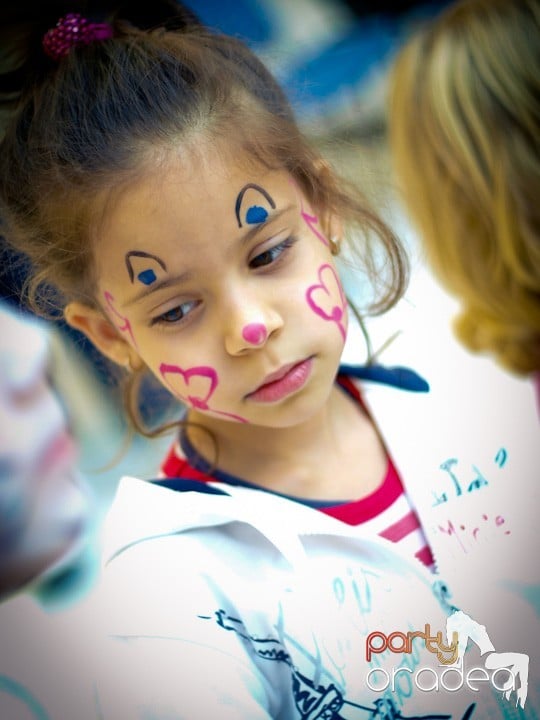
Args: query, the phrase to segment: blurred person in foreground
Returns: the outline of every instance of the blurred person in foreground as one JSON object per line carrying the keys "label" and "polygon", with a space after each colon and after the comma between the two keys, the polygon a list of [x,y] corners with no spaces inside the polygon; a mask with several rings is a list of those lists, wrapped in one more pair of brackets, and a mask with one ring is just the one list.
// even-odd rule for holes
{"label": "blurred person in foreground", "polygon": [[471,351],[489,353],[509,372],[532,377],[540,401],[540,103],[540,4],[535,0],[465,0],[452,4],[437,20],[415,35],[399,54],[394,70],[390,98],[390,135],[393,158],[405,204],[418,229],[429,264],[443,284],[461,302],[461,312],[454,325],[458,339]]}
{"label": "blurred person in foreground", "polygon": [[[540,576],[530,551],[537,546],[538,464],[535,455],[538,444],[537,412],[540,407],[540,8],[537,0],[461,0],[450,5],[436,20],[426,24],[405,44],[396,59],[391,78],[389,98],[389,135],[393,163],[403,203],[418,233],[419,244],[434,275],[461,306],[453,327],[460,346],[444,349],[424,325],[427,351],[438,359],[441,386],[457,397],[446,409],[476,439],[490,438],[491,463],[471,458],[469,477],[457,452],[439,466],[456,486],[437,497],[440,531],[454,536],[464,551],[447,579],[453,589],[470,587],[474,581],[480,589],[467,607],[489,628],[497,628],[507,645],[530,653],[533,678],[528,685],[538,691],[540,611]],[[510,429],[494,438],[491,432],[500,416],[506,417],[515,435],[526,440],[528,463],[519,467],[509,445]],[[479,552],[482,535],[489,524],[500,533]],[[454,510],[476,501],[475,513]],[[478,402],[482,394],[492,396],[491,408]],[[504,483],[498,471],[507,471]],[[444,322],[436,314],[434,324]]]}
{"label": "blurred person in foreground", "polygon": [[15,592],[50,581],[72,564],[83,546],[90,510],[90,497],[88,488],[80,476],[76,463],[77,452],[62,405],[51,383],[51,335],[44,327],[0,306],[0,495],[0,598],[4,599]]}
{"label": "blurred person in foreground", "polygon": [[[70,632],[72,637],[80,634],[80,623],[77,619],[69,620],[70,609],[76,607],[93,574],[92,545],[89,540],[93,505],[92,493],[77,469],[77,451],[64,408],[52,381],[62,350],[55,345],[60,339],[44,324],[0,305],[0,717],[12,720],[51,717],[46,709],[57,690],[50,679],[60,667],[69,668],[70,664],[66,656],[67,644],[58,642],[63,633]],[[79,693],[78,673],[74,673],[73,694]]]}

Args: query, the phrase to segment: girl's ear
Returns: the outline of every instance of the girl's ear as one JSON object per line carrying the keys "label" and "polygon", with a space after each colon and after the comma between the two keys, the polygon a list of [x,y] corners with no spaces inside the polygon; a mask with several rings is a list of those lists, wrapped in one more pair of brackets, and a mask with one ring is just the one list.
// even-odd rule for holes
{"label": "girl's ear", "polygon": [[328,231],[327,236],[329,240],[332,255],[338,255],[340,252],[342,241],[343,241],[344,231],[342,220],[334,214],[329,217],[328,224]]}
{"label": "girl's ear", "polygon": [[67,305],[64,311],[65,320],[70,326],[80,331],[107,357],[119,365],[133,369],[142,367],[143,363],[136,351],[120,335],[117,329],[101,311],[79,302],[72,302]]}
{"label": "girl's ear", "polygon": [[319,211],[320,224],[324,235],[327,239],[329,243],[330,249],[332,255],[339,255],[344,232],[343,227],[343,223],[339,217],[332,213],[323,211]]}

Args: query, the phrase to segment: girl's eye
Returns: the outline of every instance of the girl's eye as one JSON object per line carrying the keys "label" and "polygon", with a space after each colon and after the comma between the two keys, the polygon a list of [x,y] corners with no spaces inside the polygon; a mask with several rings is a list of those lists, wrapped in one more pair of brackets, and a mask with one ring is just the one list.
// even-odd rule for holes
{"label": "girl's eye", "polygon": [[172,324],[179,323],[186,318],[188,314],[192,311],[197,304],[194,300],[180,304],[151,320],[151,325],[160,324]]}
{"label": "girl's eye", "polygon": [[281,257],[295,242],[294,238],[290,237],[273,247],[261,253],[248,262],[251,269],[255,269],[273,264],[281,258]]}

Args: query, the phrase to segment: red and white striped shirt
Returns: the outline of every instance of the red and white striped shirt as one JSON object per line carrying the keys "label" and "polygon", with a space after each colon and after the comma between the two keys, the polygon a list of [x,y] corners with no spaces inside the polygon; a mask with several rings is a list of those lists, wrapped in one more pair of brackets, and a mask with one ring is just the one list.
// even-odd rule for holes
{"label": "red and white striped shirt", "polygon": [[[352,526],[362,525],[365,529],[400,545],[406,553],[419,560],[430,569],[434,569],[434,560],[417,515],[406,494],[398,472],[389,456],[385,477],[379,487],[369,495],[357,500],[334,502],[330,500],[320,501],[289,496],[292,500],[311,506]],[[270,491],[217,469],[210,472],[209,464],[198,454],[189,441],[185,432],[181,432],[179,441],[173,444],[161,467],[163,475],[168,478],[176,477],[204,482],[215,481]],[[358,388],[348,377],[341,375],[338,379],[339,384],[347,392],[367,411]]]}

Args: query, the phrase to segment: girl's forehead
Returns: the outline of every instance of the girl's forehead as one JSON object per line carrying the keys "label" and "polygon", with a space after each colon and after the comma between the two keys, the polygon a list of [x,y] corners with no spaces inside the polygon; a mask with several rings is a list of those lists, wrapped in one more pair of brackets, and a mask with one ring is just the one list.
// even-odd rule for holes
{"label": "girl's forehead", "polygon": [[230,151],[225,154],[204,152],[191,154],[180,158],[171,158],[168,162],[158,169],[153,178],[143,178],[143,186],[147,192],[153,193],[156,198],[164,189],[169,188],[195,198],[199,196],[218,202],[222,201],[230,203],[247,183],[263,183],[273,185],[276,190],[285,191],[289,175],[286,168],[280,167],[269,168],[245,151],[234,153]]}
{"label": "girl's forehead", "polygon": [[301,202],[298,189],[285,169],[268,169],[248,156],[235,157],[200,153],[187,157],[173,156],[165,163],[145,173],[134,183],[120,192],[100,229],[96,250],[98,276],[102,278],[112,273],[111,260],[115,268],[126,264],[126,257],[140,257],[141,253],[150,253],[162,259],[178,253],[179,246],[191,253],[190,259],[201,250],[210,237],[217,250],[218,246],[233,242],[239,236],[271,219],[286,208],[299,207]]}
{"label": "girl's forehead", "polygon": [[[157,168],[145,173],[134,183],[120,192],[110,208],[100,233],[102,237],[129,235],[138,229],[151,225],[173,223],[176,227],[186,224],[202,224],[219,213],[220,223],[229,220],[235,225],[242,226],[242,215],[249,207],[260,206],[266,213],[296,198],[298,191],[286,169],[270,169],[242,157],[226,162],[218,156],[211,158],[204,156],[196,167],[193,160],[173,159]],[[249,219],[260,222],[265,213],[253,211]]]}

